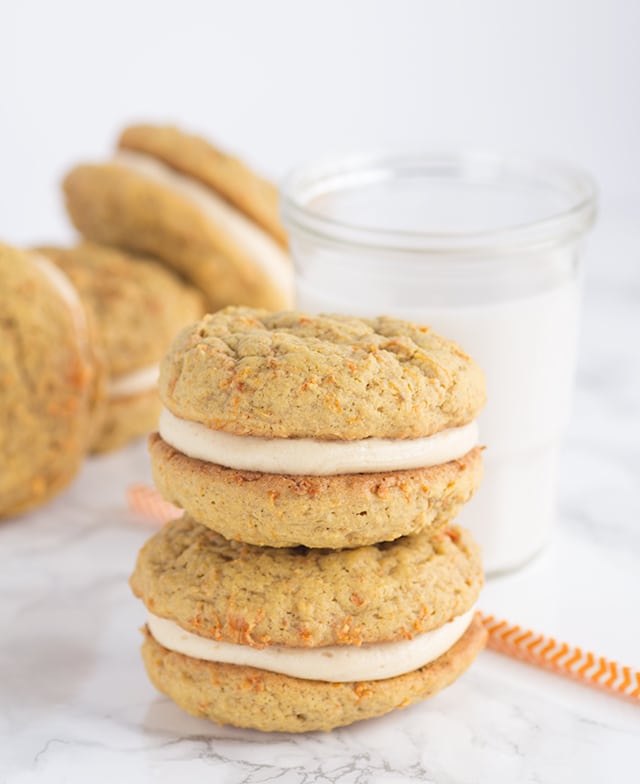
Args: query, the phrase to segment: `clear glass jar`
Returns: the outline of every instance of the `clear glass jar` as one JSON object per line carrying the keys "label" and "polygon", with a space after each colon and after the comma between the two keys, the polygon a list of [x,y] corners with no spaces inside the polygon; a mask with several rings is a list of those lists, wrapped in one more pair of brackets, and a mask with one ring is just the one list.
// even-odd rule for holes
{"label": "clear glass jar", "polygon": [[296,267],[298,306],[309,311],[372,315],[389,314],[431,325],[436,331],[459,342],[485,369],[489,400],[479,422],[482,443],[486,445],[484,482],[477,494],[460,515],[460,523],[471,528],[482,546],[488,573],[512,569],[528,561],[547,541],[555,512],[558,451],[568,423],[576,357],[582,241],[596,214],[596,187],[587,175],[563,164],[468,153],[363,155],[306,165],[292,172],[283,185],[282,210]]}

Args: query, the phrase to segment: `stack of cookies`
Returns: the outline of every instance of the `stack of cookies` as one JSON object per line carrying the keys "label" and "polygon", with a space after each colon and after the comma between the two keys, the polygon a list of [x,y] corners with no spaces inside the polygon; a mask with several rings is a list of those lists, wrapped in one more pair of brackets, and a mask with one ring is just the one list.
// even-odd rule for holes
{"label": "stack of cookies", "polygon": [[337,727],[414,703],[452,683],[470,664],[485,643],[485,631],[473,611],[483,581],[479,553],[469,534],[450,522],[481,481],[481,457],[474,420],[484,402],[483,373],[458,346],[417,325],[389,318],[367,320],[230,308],[206,317],[179,335],[161,366],[160,395],[164,406],[158,433],[150,438],[154,479],[165,497],[184,508],[185,517],[167,525],[142,548],[130,585],[149,611],[142,656],[153,684],[191,714],[243,727],[296,732]]}

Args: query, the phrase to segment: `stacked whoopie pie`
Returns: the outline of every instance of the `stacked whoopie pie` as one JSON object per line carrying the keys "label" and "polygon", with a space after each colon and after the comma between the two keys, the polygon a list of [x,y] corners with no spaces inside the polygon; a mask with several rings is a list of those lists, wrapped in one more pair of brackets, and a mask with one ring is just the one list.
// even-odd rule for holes
{"label": "stacked whoopie pie", "polygon": [[105,163],[79,165],[69,172],[63,183],[67,209],[74,224],[84,237],[96,242],[151,256],[163,262],[204,293],[210,311],[229,305],[248,305],[275,310],[291,306],[293,294],[293,268],[287,249],[287,238],[279,218],[277,188],[238,159],[217,148],[204,139],[173,127],[146,124],[126,128],[119,137],[115,154]]}
{"label": "stacked whoopie pie", "polygon": [[153,684],[189,712],[222,723],[274,731],[326,730],[411,704],[450,684],[467,668],[484,644],[486,635],[473,610],[483,581],[479,553],[469,534],[450,522],[481,481],[481,455],[474,421],[485,399],[483,374],[463,350],[424,327],[390,318],[361,319],[227,308],[181,331],[161,366],[160,395],[164,408],[150,446],[154,478],[163,495],[185,509],[184,517],[165,526],[141,550],[130,585],[149,611],[142,656]]}

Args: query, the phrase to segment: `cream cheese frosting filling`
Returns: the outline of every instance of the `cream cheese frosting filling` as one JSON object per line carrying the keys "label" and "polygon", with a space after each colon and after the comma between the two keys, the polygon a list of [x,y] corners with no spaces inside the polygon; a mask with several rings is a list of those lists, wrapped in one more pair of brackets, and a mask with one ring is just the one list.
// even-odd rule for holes
{"label": "cream cheese frosting filling", "polygon": [[177,172],[152,156],[126,150],[119,150],[113,157],[112,162],[172,190],[187,199],[203,213],[217,227],[223,228],[231,237],[249,253],[252,259],[274,283],[277,287],[291,297],[293,296],[293,268],[288,256],[271,236],[209,188],[192,178]]}
{"label": "cream cheese frosting filling", "polygon": [[370,438],[350,441],[326,440],[307,438],[275,438],[244,436],[211,429],[199,423],[178,418],[164,407],[159,418],[159,433],[164,441],[187,456],[233,469],[278,474],[323,476],[352,473],[370,473],[431,467],[460,458],[479,443],[477,422],[445,430],[428,437],[408,439],[392,439]]}
{"label": "cream cheese frosting filling", "polygon": [[157,387],[159,372],[159,364],[154,364],[117,377],[111,380],[108,384],[107,390],[110,397],[114,398],[125,397],[140,394],[151,391]]}
{"label": "cream cheese frosting filling", "polygon": [[440,627],[409,640],[352,646],[328,646],[316,648],[290,648],[279,646],[260,648],[223,642],[200,637],[183,629],[173,621],[149,614],[147,624],[151,634],[163,647],[196,659],[253,667],[301,679],[335,682],[347,682],[388,679],[416,670],[432,662],[447,651],[459,640],[470,625],[474,612],[473,608]]}

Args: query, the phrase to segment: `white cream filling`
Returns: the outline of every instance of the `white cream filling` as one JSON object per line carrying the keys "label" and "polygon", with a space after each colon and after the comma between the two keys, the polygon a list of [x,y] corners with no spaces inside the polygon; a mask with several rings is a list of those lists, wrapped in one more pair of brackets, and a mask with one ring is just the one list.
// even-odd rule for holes
{"label": "white cream filling", "polygon": [[30,252],[30,256],[33,262],[39,270],[66,305],[72,317],[73,323],[79,338],[84,345],[87,341],[87,323],[84,307],[72,282],[64,272],[45,256],[35,252]]}
{"label": "white cream filling", "polygon": [[174,191],[187,199],[203,213],[217,227],[224,229],[238,244],[242,246],[256,263],[281,291],[289,297],[293,297],[293,267],[287,254],[269,234],[210,189],[195,179],[179,173],[160,161],[148,155],[127,150],[118,150],[113,159],[113,163],[128,169]]}
{"label": "white cream filling", "polygon": [[368,473],[430,467],[461,457],[478,444],[478,430],[476,422],[463,426],[446,430],[428,437],[408,439],[392,439],[370,438],[352,441],[324,440],[308,438],[272,438],[237,435],[209,428],[199,423],[178,418],[165,408],[161,413],[159,421],[159,432],[163,440],[187,456],[234,469],[277,474],[308,475],[322,476],[350,473]]}
{"label": "white cream filling", "polygon": [[472,609],[440,627],[409,640],[352,646],[329,646],[317,648],[290,648],[279,646],[269,646],[261,649],[203,638],[184,630],[175,622],[150,614],[147,622],[149,630],[156,641],[166,648],[196,659],[253,667],[298,678],[334,682],[348,682],[387,679],[413,671],[432,662],[448,650],[459,640],[470,625],[474,613]]}
{"label": "white cream filling", "polygon": [[150,391],[157,387],[159,375],[159,364],[144,367],[130,373],[122,375],[110,380],[107,390],[110,397],[114,398],[130,396]]}

